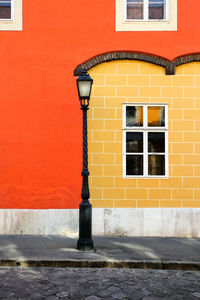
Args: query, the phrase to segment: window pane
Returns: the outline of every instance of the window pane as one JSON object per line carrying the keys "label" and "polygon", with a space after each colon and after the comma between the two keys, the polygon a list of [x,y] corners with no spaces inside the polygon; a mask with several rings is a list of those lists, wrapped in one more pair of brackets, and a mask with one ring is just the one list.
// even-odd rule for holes
{"label": "window pane", "polygon": [[126,175],[143,175],[143,155],[127,155],[126,158]]}
{"label": "window pane", "polygon": [[11,0],[6,0],[8,1],[4,0],[6,1],[0,1],[0,19],[11,19]]}
{"label": "window pane", "polygon": [[161,106],[150,106],[152,107],[148,107],[148,126],[151,127],[165,127],[165,107]]}
{"label": "window pane", "polygon": [[151,3],[149,3],[149,19],[162,19],[166,18],[163,16],[165,15],[164,12],[164,7],[165,7],[164,3],[159,2],[155,1],[157,2]]}
{"label": "window pane", "polygon": [[153,153],[164,153],[165,151],[165,133],[163,132],[149,132],[148,135],[148,152]]}
{"label": "window pane", "polygon": [[165,156],[163,155],[149,155],[148,158],[148,175],[165,175]]}
{"label": "window pane", "polygon": [[143,107],[141,106],[127,106],[126,109],[126,126],[132,127],[136,127],[143,126]]}
{"label": "window pane", "polygon": [[141,132],[127,132],[126,135],[126,152],[130,153],[142,153],[143,151],[143,133]]}
{"label": "window pane", "polygon": [[134,1],[128,1],[127,4],[127,19],[143,19],[143,1],[136,1],[138,2]]}

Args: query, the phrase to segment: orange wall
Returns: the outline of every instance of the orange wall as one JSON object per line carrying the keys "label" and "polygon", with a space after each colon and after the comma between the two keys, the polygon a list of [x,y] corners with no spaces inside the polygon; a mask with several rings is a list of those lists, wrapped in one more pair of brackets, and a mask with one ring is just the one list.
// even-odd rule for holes
{"label": "orange wall", "polygon": [[73,73],[76,65],[98,54],[109,51],[128,50],[146,52],[159,55],[171,59],[177,56],[194,52],[200,52],[200,41],[199,37],[200,27],[199,17],[200,5],[199,0],[186,0],[178,0],[178,32],[115,32],[115,0],[76,0],[41,0],[23,0],[23,32],[0,32],[0,55],[1,59],[0,68],[0,208],[77,208],[80,201],[81,177],[81,126],[82,118]]}

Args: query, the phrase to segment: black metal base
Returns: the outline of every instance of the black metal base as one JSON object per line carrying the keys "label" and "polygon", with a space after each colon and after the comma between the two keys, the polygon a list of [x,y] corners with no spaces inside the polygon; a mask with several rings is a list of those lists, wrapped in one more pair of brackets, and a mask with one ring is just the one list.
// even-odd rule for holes
{"label": "black metal base", "polygon": [[84,251],[91,250],[93,249],[92,230],[92,205],[88,202],[90,201],[82,201],[82,202],[79,207],[79,238],[77,244],[77,249]]}
{"label": "black metal base", "polygon": [[82,251],[86,251],[93,250],[93,242],[92,238],[79,238],[77,242],[77,249]]}

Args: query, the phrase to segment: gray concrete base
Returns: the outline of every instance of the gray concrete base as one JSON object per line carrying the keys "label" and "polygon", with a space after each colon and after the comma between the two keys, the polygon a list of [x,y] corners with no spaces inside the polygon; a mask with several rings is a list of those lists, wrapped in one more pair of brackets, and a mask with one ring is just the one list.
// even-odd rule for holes
{"label": "gray concrete base", "polygon": [[[93,208],[93,235],[120,236],[136,236],[175,237],[200,237],[200,229],[199,225],[200,219],[200,208],[146,208],[142,209],[136,208]],[[57,209],[41,210],[5,209],[0,211],[0,234],[11,234],[46,235],[78,236],[78,209]]]}
{"label": "gray concrete base", "polygon": [[68,209],[64,210],[60,209],[44,209],[40,210],[36,209],[4,209],[0,211],[0,234],[4,234],[37,235],[55,235],[76,236],[78,233],[78,213],[79,213],[77,209]]}

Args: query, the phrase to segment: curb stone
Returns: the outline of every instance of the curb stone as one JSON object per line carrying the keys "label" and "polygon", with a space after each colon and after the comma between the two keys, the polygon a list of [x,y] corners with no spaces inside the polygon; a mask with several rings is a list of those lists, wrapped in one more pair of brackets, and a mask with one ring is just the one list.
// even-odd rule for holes
{"label": "curb stone", "polygon": [[139,260],[130,260],[132,261],[124,260],[123,261],[117,260],[100,261],[90,260],[22,260],[15,260],[9,259],[11,260],[0,260],[0,267],[20,267],[24,268],[31,267],[45,267],[68,268],[119,268],[142,269],[149,269],[172,270],[181,270],[200,271],[200,262],[183,261],[179,261],[149,260],[137,261]]}

